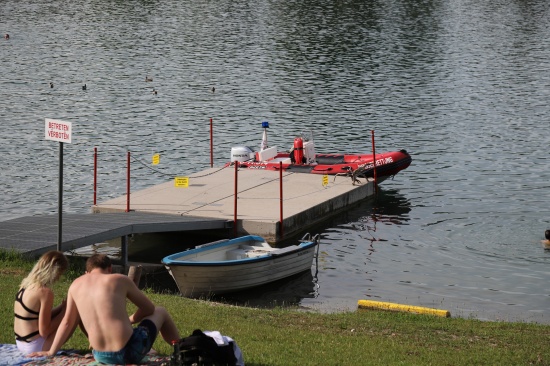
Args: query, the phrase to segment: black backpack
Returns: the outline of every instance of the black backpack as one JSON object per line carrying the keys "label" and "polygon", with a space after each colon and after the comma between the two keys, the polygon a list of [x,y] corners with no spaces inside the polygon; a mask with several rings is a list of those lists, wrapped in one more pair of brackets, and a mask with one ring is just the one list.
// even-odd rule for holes
{"label": "black backpack", "polygon": [[237,361],[234,353],[233,342],[231,342],[227,345],[218,345],[214,339],[208,336],[196,328],[190,336],[183,338],[178,341],[174,342],[174,351],[171,357],[171,365],[176,366],[235,366]]}

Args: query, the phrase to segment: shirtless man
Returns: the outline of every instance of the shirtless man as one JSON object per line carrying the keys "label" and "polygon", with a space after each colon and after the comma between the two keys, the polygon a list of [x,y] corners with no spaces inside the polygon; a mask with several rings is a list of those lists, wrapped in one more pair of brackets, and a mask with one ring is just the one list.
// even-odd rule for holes
{"label": "shirtless man", "polygon": [[[109,364],[137,364],[149,352],[159,330],[164,340],[170,344],[174,340],[180,339],[179,333],[172,319],[165,308],[155,306],[138,288],[130,278],[121,274],[113,274],[111,262],[107,255],[95,254],[86,261],[86,274],[79,277],[71,285],[68,292],[66,313],[59,327],[52,345],[49,351],[37,352],[29,355],[33,357],[40,356],[54,356],[66,341],[80,320],[87,334],[96,361]],[[126,308],[127,299],[137,306],[136,312],[129,317]],[[139,323],[135,329],[130,324]]]}

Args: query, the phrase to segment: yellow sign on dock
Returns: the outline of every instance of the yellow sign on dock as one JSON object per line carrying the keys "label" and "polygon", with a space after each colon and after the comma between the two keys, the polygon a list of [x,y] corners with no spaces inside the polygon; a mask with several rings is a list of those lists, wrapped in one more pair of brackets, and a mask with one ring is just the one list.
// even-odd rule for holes
{"label": "yellow sign on dock", "polygon": [[180,187],[187,188],[189,185],[189,177],[175,177],[174,182],[174,186],[176,187]]}
{"label": "yellow sign on dock", "polygon": [[328,175],[323,175],[322,178],[322,183],[323,187],[324,187],[328,186],[329,182],[329,180]]}

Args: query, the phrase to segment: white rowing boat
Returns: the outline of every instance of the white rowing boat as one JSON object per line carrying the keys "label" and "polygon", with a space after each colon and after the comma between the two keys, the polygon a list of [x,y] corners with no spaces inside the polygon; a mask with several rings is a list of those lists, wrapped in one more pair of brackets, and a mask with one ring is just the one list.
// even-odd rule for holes
{"label": "white rowing boat", "polygon": [[218,241],[198,246],[193,249],[173,254],[163,258],[162,262],[167,268],[174,279],[182,295],[188,297],[202,297],[214,294],[220,294],[242,290],[258,286],[285,278],[311,269],[313,259],[318,242],[318,236],[311,239],[308,233],[297,245],[293,245],[282,248],[273,248],[260,236],[250,235],[228,240]]}

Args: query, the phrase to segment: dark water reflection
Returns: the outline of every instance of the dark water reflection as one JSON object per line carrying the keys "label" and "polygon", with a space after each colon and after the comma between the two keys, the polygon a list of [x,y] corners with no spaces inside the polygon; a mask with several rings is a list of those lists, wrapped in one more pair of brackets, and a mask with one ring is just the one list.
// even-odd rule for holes
{"label": "dark water reflection", "polygon": [[[257,297],[282,297],[306,307],[327,311],[356,309],[357,299],[367,298],[445,308],[456,316],[549,323],[548,269],[550,254],[539,243],[549,224],[550,183],[547,127],[550,110],[550,3],[542,0],[501,0],[493,2],[411,0],[322,2],[316,1],[193,1],[137,2],[9,0],[0,2],[0,33],[10,33],[10,40],[0,39],[0,151],[2,158],[0,219],[57,212],[57,145],[44,140],[44,117],[74,122],[74,142],[65,148],[65,212],[88,212],[92,201],[92,147],[99,148],[99,202],[124,194],[126,186],[126,151],[144,163],[132,167],[132,190],[137,190],[209,167],[208,119],[215,119],[215,165],[221,165],[229,158],[231,145],[260,146],[260,121],[270,121],[270,143],[286,148],[300,131],[313,129],[318,153],[370,151],[370,130],[376,130],[377,151],[406,148],[413,156],[413,165],[393,180],[385,181],[379,195],[315,228],[322,237],[315,297],[278,290]],[[161,153],[161,163],[154,173],[148,166],[153,153]]]}
{"label": "dark water reflection", "polygon": [[312,271],[309,271],[266,285],[258,287],[252,290],[244,291],[221,295],[213,296],[212,300],[231,304],[261,308],[286,307],[300,307],[305,299],[318,297],[318,286],[316,277],[313,276]]}

